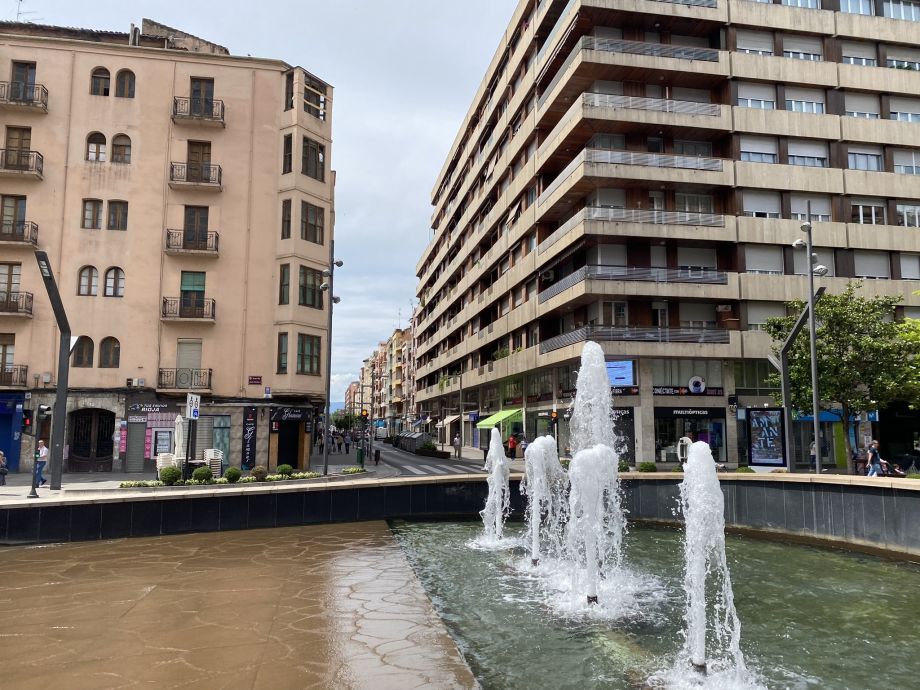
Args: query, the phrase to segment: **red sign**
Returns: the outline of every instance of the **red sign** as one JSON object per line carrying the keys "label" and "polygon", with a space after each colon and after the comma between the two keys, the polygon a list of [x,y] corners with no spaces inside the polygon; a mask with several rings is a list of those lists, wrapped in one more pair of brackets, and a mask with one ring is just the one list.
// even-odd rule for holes
{"label": "red sign", "polygon": [[262,386],[262,376],[248,376],[248,385]]}

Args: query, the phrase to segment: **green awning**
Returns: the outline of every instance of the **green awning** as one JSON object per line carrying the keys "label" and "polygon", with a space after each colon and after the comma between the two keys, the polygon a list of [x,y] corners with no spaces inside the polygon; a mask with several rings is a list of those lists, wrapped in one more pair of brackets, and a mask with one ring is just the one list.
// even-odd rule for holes
{"label": "green awning", "polygon": [[517,408],[518,409],[503,410],[477,423],[477,428],[482,429],[489,429],[506,420],[516,415],[521,413],[521,409]]}

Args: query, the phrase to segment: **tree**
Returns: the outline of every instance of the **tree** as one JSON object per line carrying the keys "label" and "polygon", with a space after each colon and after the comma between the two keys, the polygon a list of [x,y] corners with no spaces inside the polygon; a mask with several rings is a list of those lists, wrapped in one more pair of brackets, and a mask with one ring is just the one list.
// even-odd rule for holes
{"label": "tree", "polygon": [[[920,348],[920,336],[915,342],[902,336],[903,326],[893,320],[895,306],[902,300],[899,296],[864,297],[857,293],[863,285],[858,281],[849,283],[845,291],[838,295],[826,293],[816,305],[817,333],[818,383],[822,409],[835,409],[844,425],[847,456],[852,457],[850,435],[852,417],[904,397],[910,383],[913,363]],[[789,359],[792,407],[802,410],[811,410],[812,402],[810,343],[807,329],[802,330],[791,349]],[[765,329],[776,342],[773,351],[778,352],[806,304],[802,299],[787,303],[790,316],[768,319]],[[779,386],[779,375],[774,373],[772,383]]]}
{"label": "tree", "polygon": [[332,421],[334,426],[338,429],[351,429],[357,426],[360,420],[358,416],[348,413],[344,410],[338,410],[332,414]]}
{"label": "tree", "polygon": [[914,353],[908,365],[909,369],[904,399],[908,401],[914,406],[920,405],[920,319],[914,319],[908,318],[899,324],[900,335],[909,345]]}

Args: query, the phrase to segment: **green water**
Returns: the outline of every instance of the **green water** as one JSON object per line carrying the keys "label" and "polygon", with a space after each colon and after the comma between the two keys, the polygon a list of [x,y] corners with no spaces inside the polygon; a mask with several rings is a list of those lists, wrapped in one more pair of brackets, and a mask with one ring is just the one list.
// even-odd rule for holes
{"label": "green water", "polygon": [[[627,539],[627,560],[632,576],[632,606],[621,602],[616,611],[603,614],[568,611],[559,606],[559,593],[528,571],[524,550],[478,551],[467,544],[482,531],[481,523],[397,523],[392,528],[423,584],[485,690],[553,688],[642,688],[653,673],[671,667],[682,642],[682,532],[632,526]],[[757,540],[728,535],[726,548],[742,630],[742,648],[749,668],[760,683],[769,688],[892,689],[920,688],[920,566],[854,554]],[[511,533],[523,528],[510,524]]]}

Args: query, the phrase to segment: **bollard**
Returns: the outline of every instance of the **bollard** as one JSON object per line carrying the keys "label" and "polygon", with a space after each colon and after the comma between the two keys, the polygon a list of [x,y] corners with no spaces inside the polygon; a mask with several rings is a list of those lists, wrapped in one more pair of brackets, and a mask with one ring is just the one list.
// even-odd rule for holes
{"label": "bollard", "polygon": [[380,451],[379,449],[375,449],[374,454],[374,459],[375,465],[379,465],[380,457]]}
{"label": "bollard", "polygon": [[364,467],[364,449],[359,446],[356,453],[359,466]]}

